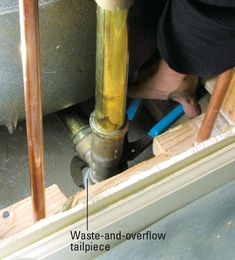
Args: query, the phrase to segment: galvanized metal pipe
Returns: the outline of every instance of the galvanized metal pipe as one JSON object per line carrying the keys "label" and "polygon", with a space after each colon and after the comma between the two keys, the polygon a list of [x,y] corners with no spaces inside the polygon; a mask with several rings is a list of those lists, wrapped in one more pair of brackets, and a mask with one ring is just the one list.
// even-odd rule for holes
{"label": "galvanized metal pipe", "polygon": [[128,9],[133,1],[102,1],[98,0],[97,15],[97,30],[96,83],[96,102],[95,111],[91,116],[90,121],[90,125],[92,129],[92,146],[91,153],[92,163],[90,176],[91,182],[99,182],[117,173],[122,153],[123,143],[125,134],[128,128],[127,122],[125,118],[126,110],[127,77],[128,71],[128,42],[127,21]]}
{"label": "galvanized metal pipe", "polygon": [[43,127],[42,122],[42,110],[41,87],[40,68],[39,23],[39,19],[38,0],[19,0],[20,21],[21,45],[23,72],[25,103],[26,119],[27,133],[28,147],[29,165],[31,186],[33,213],[35,221],[37,221],[45,217],[45,196],[44,173]]}

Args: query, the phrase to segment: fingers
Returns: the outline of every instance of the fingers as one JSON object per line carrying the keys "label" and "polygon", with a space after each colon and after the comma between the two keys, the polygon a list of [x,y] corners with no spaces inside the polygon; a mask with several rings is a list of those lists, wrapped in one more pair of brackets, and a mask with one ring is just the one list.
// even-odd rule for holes
{"label": "fingers", "polygon": [[[195,97],[196,96],[190,96],[185,94],[185,91],[181,96],[179,92],[178,91],[177,95],[175,91],[174,94],[169,95],[169,99],[171,99],[181,104],[182,104],[185,113],[189,118],[193,118],[201,114],[201,108],[198,102]],[[135,98],[154,99],[160,99],[150,91],[145,91],[145,89],[139,88],[137,86],[133,86],[128,89],[128,96],[131,98]]]}
{"label": "fingers", "polygon": [[191,97],[187,98],[182,97],[182,98],[175,99],[173,100],[178,102],[178,103],[182,104],[185,113],[189,118],[193,118],[201,114],[201,108],[198,102],[195,97]]}
{"label": "fingers", "polygon": [[131,98],[136,98],[153,99],[166,100],[171,99],[182,104],[186,115],[191,118],[195,117],[201,113],[200,105],[198,103],[195,97],[195,94],[199,78],[194,75],[187,75],[179,73],[170,68],[163,59],[158,66],[147,68],[141,72],[136,81],[133,85],[129,87],[128,92],[128,96]]}

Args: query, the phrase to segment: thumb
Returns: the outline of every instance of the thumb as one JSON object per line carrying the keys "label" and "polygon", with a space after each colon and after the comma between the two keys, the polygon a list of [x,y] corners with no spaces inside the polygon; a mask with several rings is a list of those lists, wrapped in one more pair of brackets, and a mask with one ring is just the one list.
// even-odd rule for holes
{"label": "thumb", "polygon": [[182,98],[177,98],[172,100],[179,102],[181,104],[182,104],[185,113],[189,118],[193,118],[201,114],[201,108],[198,102],[195,97],[190,97],[184,98],[186,97],[180,97]]}

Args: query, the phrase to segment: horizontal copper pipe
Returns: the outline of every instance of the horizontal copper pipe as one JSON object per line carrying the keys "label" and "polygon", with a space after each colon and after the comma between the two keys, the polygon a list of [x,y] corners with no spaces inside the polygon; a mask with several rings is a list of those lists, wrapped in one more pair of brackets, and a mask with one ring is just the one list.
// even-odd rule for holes
{"label": "horizontal copper pipe", "polygon": [[216,85],[213,91],[208,107],[200,128],[197,140],[197,142],[201,142],[206,140],[210,138],[216,119],[223,103],[226,94],[233,75],[233,69],[226,71],[220,75],[219,76],[217,80]]}
{"label": "horizontal copper pipe", "polygon": [[44,174],[43,143],[42,109],[41,89],[40,66],[39,25],[39,19],[38,0],[19,0],[20,21],[21,43],[23,74],[24,86],[25,102],[26,120],[27,132],[28,148],[29,164],[31,187],[33,211],[35,221],[39,220],[45,217],[45,197]]}

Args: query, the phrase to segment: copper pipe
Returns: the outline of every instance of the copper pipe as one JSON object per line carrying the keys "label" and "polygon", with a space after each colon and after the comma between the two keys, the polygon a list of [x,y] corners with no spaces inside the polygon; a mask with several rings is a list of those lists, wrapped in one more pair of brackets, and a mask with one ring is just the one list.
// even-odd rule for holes
{"label": "copper pipe", "polygon": [[217,117],[223,103],[226,94],[233,75],[233,69],[229,70],[224,72],[225,73],[220,74],[217,80],[216,85],[213,91],[208,107],[200,128],[199,133],[197,138],[197,142],[201,142],[206,140],[210,137]]}
{"label": "copper pipe", "polygon": [[24,88],[25,100],[26,122],[28,146],[29,166],[31,186],[32,201],[34,220],[37,221],[45,217],[45,197],[44,174],[43,143],[42,109],[41,90],[40,65],[39,26],[39,19],[38,0],[19,0],[20,21],[21,43]]}

